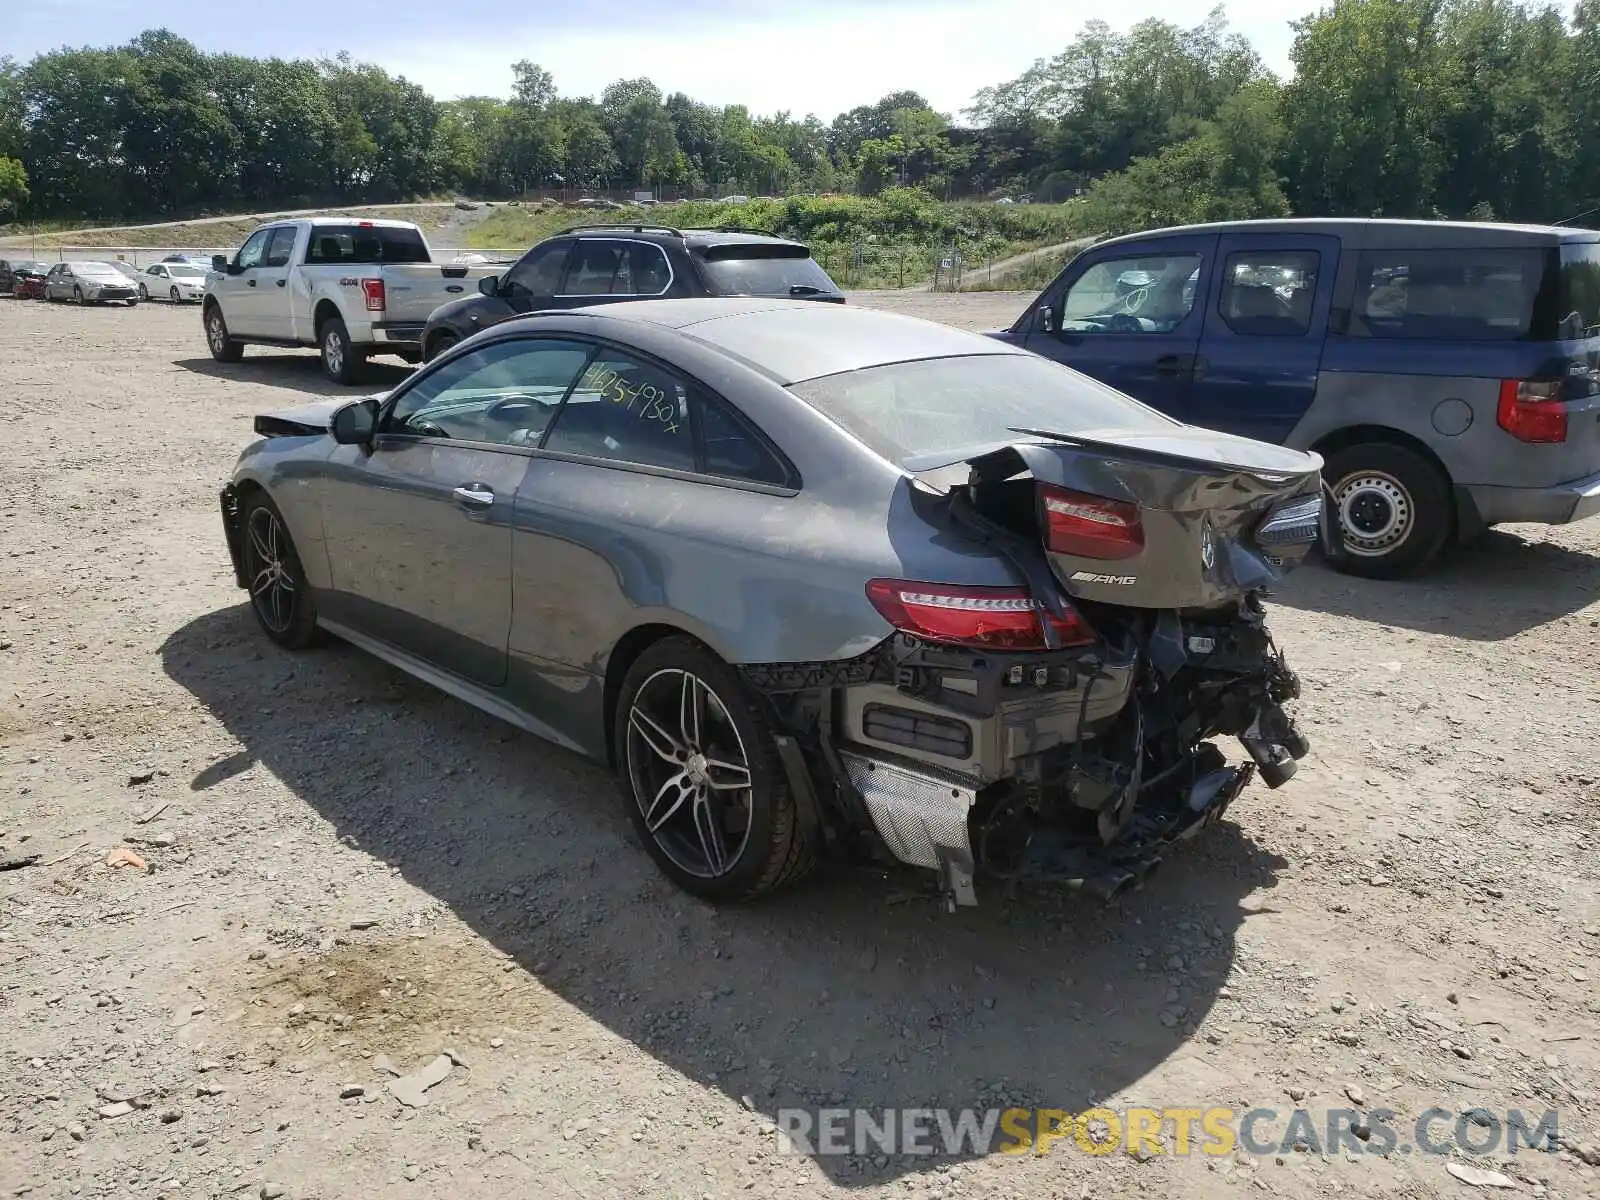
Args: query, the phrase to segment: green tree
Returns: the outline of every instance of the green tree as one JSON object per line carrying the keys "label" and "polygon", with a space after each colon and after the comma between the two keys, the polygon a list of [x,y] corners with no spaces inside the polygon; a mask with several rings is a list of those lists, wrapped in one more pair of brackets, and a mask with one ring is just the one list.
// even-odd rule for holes
{"label": "green tree", "polygon": [[22,210],[28,200],[30,193],[27,183],[27,176],[22,163],[14,158],[0,157],[0,216],[13,216]]}

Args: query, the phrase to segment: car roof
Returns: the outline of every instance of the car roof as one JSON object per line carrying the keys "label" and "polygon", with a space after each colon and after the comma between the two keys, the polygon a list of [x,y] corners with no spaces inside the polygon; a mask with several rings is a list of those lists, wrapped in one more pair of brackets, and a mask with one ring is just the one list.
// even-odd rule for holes
{"label": "car roof", "polygon": [[1094,249],[1179,234],[1270,233],[1337,236],[1352,248],[1392,248],[1423,249],[1432,247],[1553,245],[1559,242],[1600,242],[1600,231],[1560,226],[1485,222],[1466,222],[1376,218],[1287,218],[1208,223],[1148,230],[1102,241]]}
{"label": "car roof", "polygon": [[[853,306],[795,300],[748,298],[689,298],[588,306],[565,311],[618,324],[646,324],[662,327],[731,355],[783,384],[896,362],[954,356],[1026,354],[1020,349],[988,337],[917,318]],[[563,314],[536,314],[522,320],[538,321]]]}

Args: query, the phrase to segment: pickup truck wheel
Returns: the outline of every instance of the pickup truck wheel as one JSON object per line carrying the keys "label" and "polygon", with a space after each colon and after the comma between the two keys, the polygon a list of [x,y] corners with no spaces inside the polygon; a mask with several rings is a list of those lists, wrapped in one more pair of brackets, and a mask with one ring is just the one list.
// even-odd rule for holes
{"label": "pickup truck wheel", "polygon": [[1333,497],[1335,518],[1344,550],[1338,567],[1347,573],[1374,579],[1398,578],[1417,573],[1434,560],[1448,540],[1453,524],[1452,496],[1448,480],[1431,462],[1408,448],[1388,443],[1370,443],[1348,447],[1329,456],[1325,472]]}
{"label": "pickup truck wheel", "polygon": [[356,351],[351,342],[344,322],[340,318],[330,317],[322,326],[319,335],[323,368],[328,378],[334,382],[345,385],[354,384],[360,381],[365,363],[364,358]]}
{"label": "pickup truck wheel", "polygon": [[241,361],[243,354],[243,344],[230,338],[220,305],[214,303],[207,308],[204,321],[208,346],[214,360],[231,363]]}

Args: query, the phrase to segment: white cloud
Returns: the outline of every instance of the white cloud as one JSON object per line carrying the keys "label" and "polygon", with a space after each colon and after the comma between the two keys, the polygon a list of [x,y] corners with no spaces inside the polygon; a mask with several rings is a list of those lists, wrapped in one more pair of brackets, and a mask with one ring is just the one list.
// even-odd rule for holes
{"label": "white cloud", "polygon": [[[612,19],[587,30],[541,28],[535,19],[523,28],[364,47],[360,56],[408,77],[442,99],[474,94],[505,95],[510,91],[510,62],[527,56],[552,73],[563,95],[598,95],[609,81],[647,75],[667,92],[680,91],[714,104],[744,103],[759,114],[787,109],[798,116],[813,111],[824,119],[895,90],[913,89],[927,96],[937,109],[954,114],[967,105],[976,89],[1020,75],[1036,58],[1052,56],[1070,41],[1084,22],[1098,15],[1120,30],[1150,16],[1189,26],[1203,20],[1213,0],[1135,0],[1090,8],[1025,0],[951,0],[947,3],[873,8],[864,2],[851,11],[794,4],[788,16],[693,18],[675,25],[645,29]],[[1230,25],[1249,39],[1271,68],[1286,76],[1292,34],[1284,7],[1258,0],[1229,6]]]}

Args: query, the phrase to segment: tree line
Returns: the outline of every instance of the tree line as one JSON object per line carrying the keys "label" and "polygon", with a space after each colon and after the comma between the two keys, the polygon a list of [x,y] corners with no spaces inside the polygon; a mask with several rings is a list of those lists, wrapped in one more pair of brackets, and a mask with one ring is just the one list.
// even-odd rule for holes
{"label": "tree line", "polygon": [[1082,197],[1083,227],[1111,231],[1185,221],[1283,214],[1559,220],[1600,205],[1600,0],[1581,0],[1573,11],[1509,0],[1338,0],[1295,24],[1292,79],[1279,81],[1218,9],[1193,29],[1149,19],[1120,34],[1094,20],[1064,49],[1012,80],[982,89],[960,121],[934,111],[919,93],[898,91],[832,119],[709,105],[641,78],[615,81],[597,97],[563,97],[549,71],[527,59],[514,64],[511,95],[439,101],[411,81],[345,55],[313,62],[206,53],[164,29],[145,33],[122,47],[54,50],[25,63],[0,58],[0,217],[122,219],[301,205],[375,203],[452,192],[503,198],[545,188],[664,188],[683,195],[879,192],[895,186],[921,187],[936,197],[1028,194],[1042,202]]}

